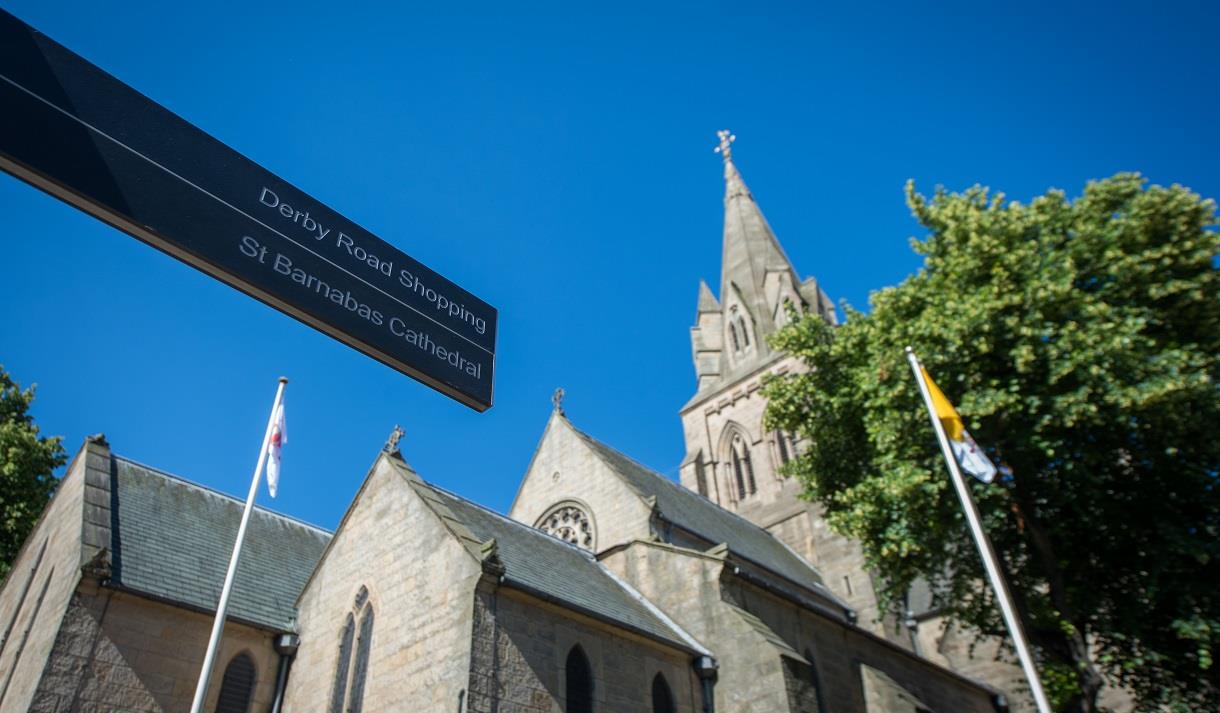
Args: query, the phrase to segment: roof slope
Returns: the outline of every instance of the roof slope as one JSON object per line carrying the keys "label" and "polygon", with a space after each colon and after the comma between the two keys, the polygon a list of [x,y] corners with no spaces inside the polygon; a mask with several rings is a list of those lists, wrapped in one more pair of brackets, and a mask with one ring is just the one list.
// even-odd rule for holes
{"label": "roof slope", "polygon": [[[128,590],[205,611],[215,611],[245,502],[116,456],[112,486],[112,583]],[[281,632],[290,630],[296,599],[332,535],[324,530],[257,507],[251,517],[229,606],[228,617]]]}
{"label": "roof slope", "polygon": [[586,614],[621,625],[626,628],[691,652],[702,653],[697,644],[658,610],[646,603],[644,598],[612,575],[591,553],[429,484],[424,484],[460,523],[481,541],[495,539],[497,556],[504,567],[504,579],[507,584],[547,598]]}
{"label": "roof slope", "polygon": [[615,473],[644,498],[655,497],[657,508],[664,519],[714,544],[727,543],[731,552],[762,566],[806,588],[825,591],[821,578],[813,567],[764,529],[736,514],[722,508],[701,495],[689,490],[640,464],[620,452],[573,427],[573,429]]}

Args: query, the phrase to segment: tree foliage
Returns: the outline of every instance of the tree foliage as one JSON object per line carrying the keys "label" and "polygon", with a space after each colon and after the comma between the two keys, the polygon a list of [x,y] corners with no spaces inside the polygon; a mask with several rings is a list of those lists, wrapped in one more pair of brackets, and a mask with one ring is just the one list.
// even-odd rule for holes
{"label": "tree foliage", "polygon": [[1093,711],[1101,677],[1134,691],[1144,709],[1164,704],[1190,710],[1220,710],[1220,683],[1214,658],[1220,645],[1220,372],[1220,289],[1215,204],[1181,187],[1148,187],[1137,173],[1091,182],[1074,202],[1055,190],[1024,206],[978,186],[958,195],[940,190],[929,200],[907,185],[908,204],[929,235],[912,243],[925,265],[899,285],[872,294],[870,314],[849,311],[845,325],[832,329],[813,316],[797,320],[773,337],[773,346],[799,357],[810,369],[768,382],[768,424],[804,436],[808,448],[786,468],[825,509],[832,528],[861,541],[891,603],[897,603],[917,577],[929,580],[946,614],[984,635],[1003,635],[1004,629],[971,540],[903,350],[910,344],[959,410],[977,441],[1012,473],[990,486],[971,480],[973,493],[1000,556],[1058,709]]}
{"label": "tree foliage", "polygon": [[56,486],[53,470],[67,460],[59,437],[42,437],[28,410],[35,396],[34,386],[23,390],[4,369],[0,366],[0,580],[6,576],[24,541],[35,524]]}

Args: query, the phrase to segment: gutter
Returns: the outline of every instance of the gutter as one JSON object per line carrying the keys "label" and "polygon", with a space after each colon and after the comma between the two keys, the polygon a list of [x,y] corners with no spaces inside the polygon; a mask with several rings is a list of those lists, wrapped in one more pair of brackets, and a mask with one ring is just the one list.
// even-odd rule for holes
{"label": "gutter", "polygon": [[852,609],[845,606],[839,611],[811,600],[806,599],[794,593],[776,586],[769,582],[743,569],[737,565],[732,565],[732,574],[776,596],[797,604],[803,608],[813,611],[838,621],[843,621],[855,625],[858,619],[857,613]]}

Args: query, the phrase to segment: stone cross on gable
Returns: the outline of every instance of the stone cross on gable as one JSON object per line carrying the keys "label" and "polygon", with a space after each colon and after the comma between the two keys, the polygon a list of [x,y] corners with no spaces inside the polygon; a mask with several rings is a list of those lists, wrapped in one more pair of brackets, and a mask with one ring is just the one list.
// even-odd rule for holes
{"label": "stone cross on gable", "polygon": [[565,393],[562,388],[557,388],[554,392],[551,399],[554,407],[554,410],[561,413],[563,412],[562,403]]}
{"label": "stone cross on gable", "polygon": [[401,426],[396,425],[390,435],[385,444],[384,449],[387,453],[395,453],[399,452],[399,441],[405,433]]}
{"label": "stone cross on gable", "polygon": [[720,140],[719,145],[713,150],[717,153],[721,153],[726,161],[731,158],[731,145],[737,138],[728,129],[718,131],[717,134]]}

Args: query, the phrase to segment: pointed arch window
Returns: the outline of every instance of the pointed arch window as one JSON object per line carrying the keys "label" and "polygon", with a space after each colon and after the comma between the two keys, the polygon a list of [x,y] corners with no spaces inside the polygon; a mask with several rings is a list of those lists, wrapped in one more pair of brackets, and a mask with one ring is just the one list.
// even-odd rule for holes
{"label": "pointed arch window", "polygon": [[340,639],[339,655],[336,664],[329,713],[361,713],[364,689],[367,676],[374,620],[374,612],[366,587],[362,586],[356,596],[352,611],[348,612]]}
{"label": "pointed arch window", "polygon": [[750,350],[752,341],[750,324],[744,315],[744,310],[740,309],[738,305],[734,304],[729,309],[728,321],[729,335],[734,354],[740,354]]}
{"label": "pointed arch window", "polygon": [[788,463],[797,455],[794,442],[790,435],[782,430],[775,430],[774,437],[778,458],[781,466]]}
{"label": "pointed arch window", "polygon": [[757,489],[749,448],[741,434],[737,433],[733,436],[730,446],[730,460],[739,501],[756,493]]}
{"label": "pointed arch window", "polygon": [[675,707],[671,690],[662,674],[658,672],[654,678],[652,684],[652,705],[653,713],[675,713]]}
{"label": "pointed arch window", "polygon": [[568,654],[565,666],[566,700],[565,713],[593,713],[593,678],[590,664],[583,650],[579,645],[575,645]]}
{"label": "pointed arch window", "polygon": [[251,704],[256,680],[256,670],[253,660],[248,654],[243,652],[234,657],[225,669],[215,711],[219,713],[248,713]]}

